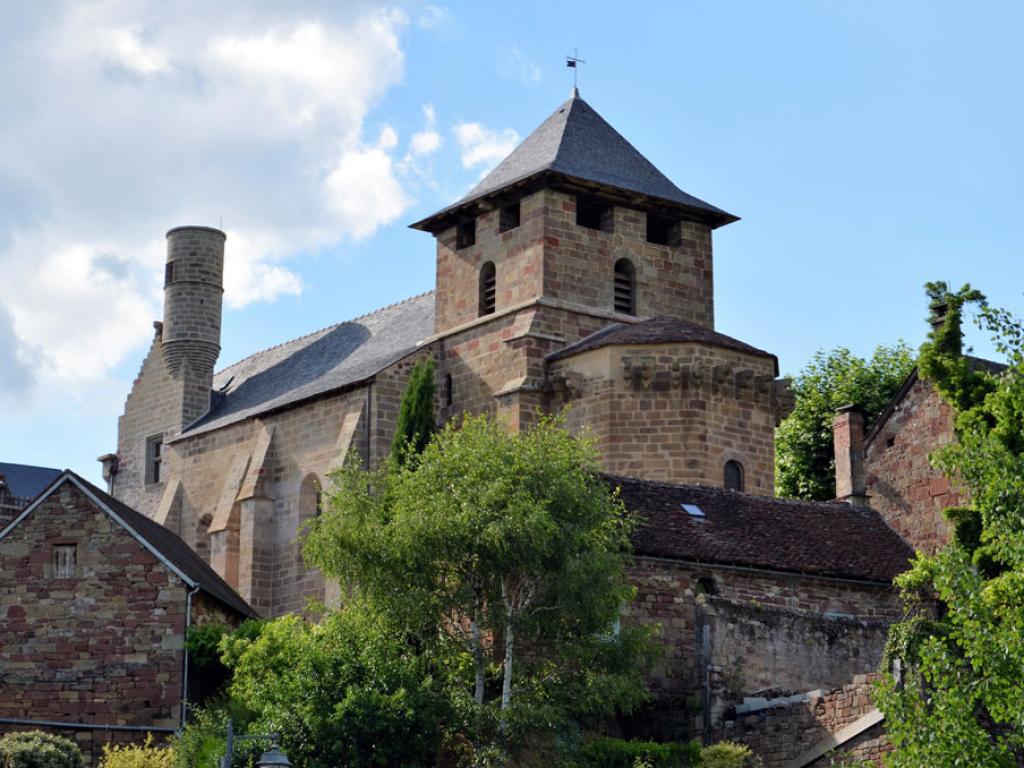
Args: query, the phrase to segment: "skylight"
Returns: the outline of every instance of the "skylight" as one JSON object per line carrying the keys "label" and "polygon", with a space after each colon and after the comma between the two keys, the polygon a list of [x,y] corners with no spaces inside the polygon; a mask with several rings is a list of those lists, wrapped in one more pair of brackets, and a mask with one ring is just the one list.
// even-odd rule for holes
{"label": "skylight", "polygon": [[680,505],[684,511],[686,511],[689,516],[697,518],[705,518],[706,516],[703,510],[698,506],[694,504],[684,503]]}

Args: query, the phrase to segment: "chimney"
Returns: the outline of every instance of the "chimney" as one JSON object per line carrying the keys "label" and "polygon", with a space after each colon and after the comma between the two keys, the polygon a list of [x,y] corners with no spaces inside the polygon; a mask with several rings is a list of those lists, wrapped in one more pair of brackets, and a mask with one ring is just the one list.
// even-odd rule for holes
{"label": "chimney", "polygon": [[837,410],[833,420],[833,427],[835,462],[836,499],[857,506],[868,506],[865,477],[864,428],[865,424],[864,413],[857,405],[847,405]]}

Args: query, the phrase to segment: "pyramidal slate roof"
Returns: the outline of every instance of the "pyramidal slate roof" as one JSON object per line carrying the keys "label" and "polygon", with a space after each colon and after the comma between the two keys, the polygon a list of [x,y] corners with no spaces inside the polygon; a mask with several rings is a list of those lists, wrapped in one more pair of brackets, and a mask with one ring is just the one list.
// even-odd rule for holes
{"label": "pyramidal slate roof", "polygon": [[549,174],[626,191],[647,198],[680,206],[706,218],[715,226],[737,221],[737,217],[683,191],[663,174],[574,91],[573,96],[565,102],[462,199],[430,217],[414,224],[413,228],[435,231],[437,223],[456,211],[514,184],[542,175]]}
{"label": "pyramidal slate roof", "polygon": [[250,605],[185,542],[170,530],[131,508],[70,470],[65,469],[37,496],[33,503],[4,528],[0,530],[0,538],[6,536],[33,512],[35,508],[68,481],[76,486],[106,513],[111,516],[167,566],[178,574],[189,587],[197,587],[226,606],[246,617],[253,617],[258,615]]}
{"label": "pyramidal slate roof", "polygon": [[215,374],[213,384],[214,393],[209,412],[184,430],[182,436],[189,436],[223,427],[233,423],[364,382],[386,367],[414,351],[434,331],[434,293],[428,292],[360,317],[325,328],[310,334],[258,352]]}

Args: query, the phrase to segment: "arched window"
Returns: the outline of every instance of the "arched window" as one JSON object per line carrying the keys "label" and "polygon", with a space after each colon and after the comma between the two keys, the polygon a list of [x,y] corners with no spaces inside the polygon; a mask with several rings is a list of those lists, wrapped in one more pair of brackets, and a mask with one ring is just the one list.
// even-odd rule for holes
{"label": "arched window", "polygon": [[496,299],[496,270],[493,262],[487,262],[481,267],[479,281],[479,315],[483,316],[495,313]]}
{"label": "arched window", "polygon": [[734,460],[730,460],[725,463],[724,470],[724,486],[726,490],[737,491],[743,492],[744,486],[744,480],[742,464]]}
{"label": "arched window", "polygon": [[614,308],[616,312],[632,315],[636,315],[635,292],[635,267],[629,259],[621,258],[614,264]]}

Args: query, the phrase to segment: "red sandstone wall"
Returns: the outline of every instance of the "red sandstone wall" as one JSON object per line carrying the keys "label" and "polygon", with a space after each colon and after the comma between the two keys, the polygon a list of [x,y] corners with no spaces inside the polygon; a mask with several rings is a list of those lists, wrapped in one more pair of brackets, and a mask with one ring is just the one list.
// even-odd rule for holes
{"label": "red sandstone wall", "polygon": [[918,379],[880,430],[866,446],[866,480],[871,506],[879,511],[888,524],[915,549],[931,553],[948,542],[949,532],[941,512],[946,508],[963,504],[966,498],[954,489],[947,478],[929,463],[929,454],[939,447],[954,441],[952,409],[930,385]]}
{"label": "red sandstone wall", "polygon": [[[0,631],[0,717],[47,719],[73,722],[175,726],[179,715],[186,602],[186,585],[119,525],[109,518],[74,486],[65,484],[0,541]],[[53,545],[76,544],[78,568],[74,579],[53,578]]]}
{"label": "red sandstone wall", "polygon": [[[714,732],[714,740],[728,739],[747,744],[762,760],[765,768],[783,768],[824,740],[875,709],[870,697],[872,687],[881,675],[874,673],[855,676],[850,683],[829,691],[806,702],[770,707],[726,722]],[[855,761],[855,765],[882,765],[882,756],[891,750],[884,737],[883,724],[879,723],[834,750],[834,754],[822,756],[808,765],[823,768],[830,765],[833,758]]]}

